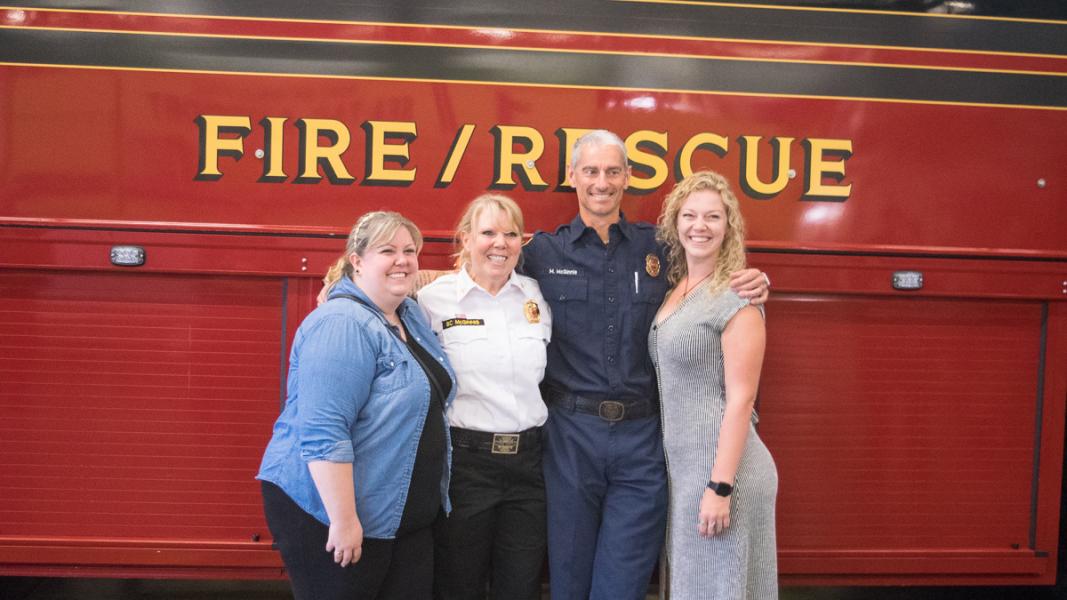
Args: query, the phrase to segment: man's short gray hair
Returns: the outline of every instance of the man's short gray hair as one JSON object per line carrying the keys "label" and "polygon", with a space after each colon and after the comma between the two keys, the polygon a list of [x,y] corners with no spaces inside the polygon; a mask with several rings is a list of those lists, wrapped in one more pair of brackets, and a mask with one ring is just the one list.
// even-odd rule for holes
{"label": "man's short gray hair", "polygon": [[570,168],[575,169],[579,161],[583,149],[587,146],[593,146],[597,147],[606,146],[614,146],[618,148],[622,156],[624,167],[628,165],[628,158],[625,144],[619,136],[607,130],[601,129],[597,129],[586,133],[577,139],[574,144],[571,155]]}

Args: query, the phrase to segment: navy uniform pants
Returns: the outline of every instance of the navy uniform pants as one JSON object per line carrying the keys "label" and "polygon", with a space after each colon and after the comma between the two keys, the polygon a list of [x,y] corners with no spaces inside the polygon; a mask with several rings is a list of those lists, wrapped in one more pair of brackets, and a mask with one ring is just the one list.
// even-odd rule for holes
{"label": "navy uniform pants", "polygon": [[551,404],[545,430],[544,470],[548,510],[548,542],[551,595],[553,600],[642,600],[646,595],[651,575],[659,556],[665,535],[667,504],[667,477],[658,415],[610,423],[599,416],[577,413]]}

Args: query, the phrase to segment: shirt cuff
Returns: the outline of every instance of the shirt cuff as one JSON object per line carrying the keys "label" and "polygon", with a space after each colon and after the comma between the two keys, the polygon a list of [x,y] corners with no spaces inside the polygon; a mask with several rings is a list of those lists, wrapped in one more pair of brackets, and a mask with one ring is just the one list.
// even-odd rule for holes
{"label": "shirt cuff", "polygon": [[354,453],[352,444],[350,440],[344,440],[333,443],[321,442],[302,444],[300,451],[301,457],[305,462],[320,461],[324,461],[338,463],[350,463],[354,462]]}

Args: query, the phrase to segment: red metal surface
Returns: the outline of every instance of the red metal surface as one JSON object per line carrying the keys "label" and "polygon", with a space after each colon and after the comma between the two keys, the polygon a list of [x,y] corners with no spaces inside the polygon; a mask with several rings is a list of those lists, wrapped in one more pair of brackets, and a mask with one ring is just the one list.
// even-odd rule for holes
{"label": "red metal surface", "polygon": [[[766,423],[761,428],[780,469],[780,545],[783,550],[862,548],[896,551],[926,548],[1007,550],[1028,545],[1035,434],[1036,379],[1041,333],[1041,308],[1038,303],[936,299],[854,297],[778,294],[767,309],[772,319],[760,408]],[[988,502],[995,489],[996,503]]]}
{"label": "red metal surface", "polygon": [[[776,294],[769,306],[769,349],[761,397],[762,433],[778,461],[781,480],[779,526],[783,581],[794,583],[868,583],[959,581],[1046,581],[1055,559],[1058,495],[1055,465],[1061,464],[1064,369],[1051,364],[1047,371],[1040,489],[1032,499],[1037,371],[1043,299],[1021,288],[1016,299],[1000,299],[998,289],[1054,269],[1055,265],[1025,262],[1011,270],[998,261],[958,261],[972,268],[943,282],[934,271],[926,275],[936,293],[895,292],[886,283],[897,258],[845,257],[816,257],[759,253],[753,260],[776,277]],[[165,348],[165,339],[142,343],[120,335],[108,342],[107,332],[119,328],[143,335],[154,331],[130,315],[115,317],[102,312],[91,290],[107,294],[111,308],[124,311],[135,295],[148,295],[140,314],[153,316],[153,327],[175,329],[182,297],[202,303],[204,283],[187,275],[133,275],[115,267],[109,272],[14,273],[4,289],[10,316],[3,332],[6,371],[21,381],[4,395],[10,404],[3,434],[4,487],[10,495],[0,512],[13,520],[1,525],[0,558],[8,572],[25,572],[18,564],[56,573],[59,564],[77,564],[81,574],[157,573],[218,576],[214,568],[236,569],[245,577],[277,576],[275,556],[249,540],[252,532],[265,535],[251,478],[263,444],[238,439],[256,432],[265,439],[279,400],[278,389],[228,389],[258,407],[256,420],[236,419],[214,398],[171,400],[160,408],[160,385],[188,380],[197,360],[230,354],[218,344],[240,344],[229,331],[234,322],[214,308],[199,329],[213,352]],[[259,372],[277,382],[278,356],[259,347],[277,343],[276,328],[255,344],[256,366],[205,375],[213,382],[253,376]],[[311,306],[319,284],[311,277],[290,277],[286,313],[288,338]],[[217,285],[264,287],[280,302],[276,277],[214,276]],[[166,469],[150,447],[157,436],[187,441],[169,456],[181,469]],[[1050,357],[1061,356],[1065,315],[1057,309],[1049,317]],[[216,479],[221,462],[196,453],[214,447],[248,477]],[[173,354],[173,364],[119,364],[147,351]],[[83,448],[90,456],[48,465],[47,456],[64,456],[55,446]],[[21,367],[43,360],[64,365],[64,381],[53,381],[48,371]],[[1053,554],[1037,556],[1027,540],[1032,520],[1040,533],[1034,548]],[[48,424],[61,434],[24,431],[26,424]],[[987,290],[952,290],[971,281],[988,281]],[[227,494],[245,498],[236,512],[224,502]],[[48,320],[69,324],[66,343]],[[62,404],[63,390],[77,390],[79,401]],[[104,451],[109,444],[125,458],[116,464]],[[110,397],[99,399],[89,392],[103,385]],[[203,390],[194,386],[178,394],[195,395]],[[169,502],[181,511],[159,512]],[[73,277],[80,285],[73,286],[57,284]],[[101,506],[122,515],[98,514]],[[280,320],[280,304],[269,311]]]}
{"label": "red metal surface", "polygon": [[0,398],[5,417],[0,425],[0,488],[4,489],[0,513],[0,563],[7,565],[193,565],[203,567],[265,566],[277,563],[267,552],[251,552],[253,536],[268,538],[253,475],[279,404],[282,288],[278,279],[138,274],[6,271],[0,274],[0,327],[3,387]]}
{"label": "red metal surface", "polygon": [[656,53],[715,57],[799,61],[823,61],[845,63],[903,65],[930,67],[1063,73],[1065,66],[1063,57],[968,51],[942,51],[902,47],[890,48],[861,44],[831,45],[728,39],[599,34],[570,30],[549,31],[455,26],[417,26],[383,22],[333,21],[141,14],[136,13],[54,10],[9,9],[0,11],[0,23],[30,27],[197,35],[242,36],[407,43],[424,43],[511,48],[531,48],[651,54]]}
{"label": "red metal surface", "polygon": [[282,291],[280,281],[264,279],[5,271],[2,275],[2,374],[5,384],[0,396],[4,411],[0,481],[6,496],[0,515],[0,528],[6,535],[25,536],[246,540],[263,531],[255,490],[246,475],[256,467],[254,456],[266,441],[278,405],[280,336]]}
{"label": "red metal surface", "polygon": [[[173,223],[318,230],[349,223],[366,209],[389,208],[408,214],[430,234],[450,232],[463,202],[485,191],[493,180],[493,141],[488,129],[499,124],[520,124],[540,131],[547,148],[537,167],[551,186],[560,179],[554,131],[561,127],[608,127],[626,135],[636,130],[669,131],[669,162],[691,136],[708,130],[734,139],[725,158],[698,151],[695,167],[719,169],[736,182],[740,174],[738,135],[839,138],[852,140],[854,151],[845,168],[852,196],[843,202],[800,201],[802,178],[794,179],[779,196],[769,200],[743,200],[753,243],[786,244],[829,249],[843,244],[890,247],[902,252],[934,245],[954,251],[1066,257],[1067,205],[1063,201],[1062,165],[1067,163],[1067,111],[793,99],[431,83],[89,70],[65,68],[0,67],[11,122],[3,134],[11,151],[0,157],[0,214],[5,222],[38,222],[42,219]],[[268,115],[328,117],[345,122],[354,140],[343,159],[360,182],[364,160],[361,124],[368,119],[416,122],[420,134],[410,150],[417,180],[407,188],[330,184],[256,183],[263,168],[252,152],[263,145],[261,127],[252,127],[241,162],[220,158],[221,180],[197,182],[198,134],[193,119],[201,114],[249,116],[253,124]],[[573,192],[512,190],[525,210],[529,229],[553,227],[574,211]],[[432,187],[457,130],[467,122],[477,129],[454,183],[444,190]],[[623,206],[632,217],[654,219],[664,192],[629,198]],[[296,131],[290,130],[283,158],[291,177],[297,165]],[[1008,219],[991,198],[1010,198],[1016,208]],[[803,153],[794,141],[791,167],[803,174]],[[61,90],[80,89],[79,103],[71,104]],[[761,176],[769,179],[769,145],[761,163]],[[633,108],[638,98],[648,99],[655,111]],[[200,89],[214,90],[210,97],[192,93]]]}
{"label": "red metal surface", "polygon": [[[116,274],[162,273],[291,276],[320,278],[344,250],[346,232],[331,238],[290,237],[223,233],[178,233],[113,230],[93,230],[7,227],[0,230],[6,243],[0,246],[0,266],[18,269],[23,268],[104,271]],[[452,263],[453,243],[444,241],[431,241],[426,243],[420,256],[420,268],[447,269]],[[145,249],[145,265],[133,268],[110,265],[110,248],[117,245],[135,245]]]}
{"label": "red metal surface", "polygon": [[1056,511],[1067,500],[1062,494],[1065,487],[1055,476],[1044,476],[1054,472],[1057,466],[1067,465],[1067,455],[1065,451],[1065,432],[1056,424],[1067,423],[1067,303],[1060,302],[1048,304],[1048,323],[1046,341],[1046,361],[1043,380],[1045,401],[1041,422],[1041,433],[1039,440],[1041,451],[1039,459],[1042,475],[1037,482],[1036,493],[1039,500],[1035,513],[1035,547],[1051,549],[1050,564],[1053,570],[1060,564],[1059,582],[1062,586],[1067,557],[1061,553],[1066,546],[1063,536],[1067,536],[1067,524],[1060,519],[1067,511]]}
{"label": "red metal surface", "polygon": [[[694,167],[717,169],[739,181],[741,135],[763,136],[759,177],[770,179],[770,136],[792,137],[790,167],[801,174],[770,200],[742,197],[755,263],[776,282],[768,313],[768,350],[760,399],[761,431],[780,466],[779,544],[784,584],[1051,583],[1056,569],[1067,374],[1067,222],[1062,165],[1067,164],[1067,110],[927,103],[378,79],[237,75],[0,64],[0,410],[0,573],[207,577],[278,577],[280,565],[262,521],[254,474],[281,398],[286,349],[319,289],[318,279],[339,253],[349,225],[366,210],[388,207],[413,217],[431,238],[421,258],[423,268],[447,267],[451,232],[463,204],[493,183],[493,125],[530,126],[544,138],[545,151],[535,162],[549,189],[508,191],[525,209],[528,230],[549,229],[574,216],[574,193],[560,189],[558,128],[590,127],[666,133],[668,165],[692,136],[707,131],[729,138],[727,156],[697,151]],[[1067,74],[1064,58],[979,53],[447,27],[0,9],[0,24],[12,26],[638,53],[1034,71]],[[353,136],[343,161],[356,178],[354,185],[295,184],[297,118],[339,119]],[[366,120],[414,122],[418,131],[407,167],[419,171],[410,187],[364,186]],[[838,138],[853,143],[843,183],[854,186],[845,202],[801,201],[804,138]],[[219,181],[197,181],[199,115],[246,115],[252,124],[241,161],[221,157]],[[282,153],[287,182],[259,183],[264,132],[256,123],[265,116],[288,117]],[[454,137],[464,123],[476,129],[451,186],[433,186]],[[623,207],[631,218],[653,219],[669,183],[652,194],[628,196]],[[107,251],[118,243],[144,246],[148,262],[138,269],[110,266]],[[922,291],[893,291],[889,278],[900,269],[924,273]]]}
{"label": "red metal surface", "polygon": [[[5,413],[0,429],[0,573],[142,577],[279,577],[281,564],[264,523],[254,474],[281,400],[282,339],[287,349],[300,320],[313,308],[320,275],[340,252],[343,240],[254,236],[33,229],[7,229],[0,251],[0,305],[0,407]],[[107,265],[108,249],[115,244],[138,244],[146,248],[147,264],[138,270]],[[427,267],[446,268],[451,245],[436,242],[425,249],[422,259]]]}
{"label": "red metal surface", "polygon": [[[1041,282],[1044,272],[1062,282],[1063,265],[1026,262],[759,254],[752,256],[754,263],[776,276],[776,293],[768,306],[768,348],[760,394],[761,433],[779,464],[779,546],[783,581],[801,585],[837,585],[1053,582],[1056,568],[1065,400],[1067,393],[1063,329],[1067,324],[1062,302]],[[923,271],[927,288],[920,293],[891,290],[890,273],[905,268]]]}

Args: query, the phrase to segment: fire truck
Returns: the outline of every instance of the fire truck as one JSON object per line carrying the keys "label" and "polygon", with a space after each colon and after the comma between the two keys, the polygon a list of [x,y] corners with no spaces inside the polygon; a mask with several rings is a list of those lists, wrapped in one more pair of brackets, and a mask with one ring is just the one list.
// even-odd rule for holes
{"label": "fire truck", "polygon": [[449,268],[453,233],[462,206],[488,189],[508,194],[523,206],[529,231],[552,230],[577,212],[565,169],[571,143],[590,128],[612,129],[627,143],[633,175],[623,209],[629,220],[654,220],[671,185],[696,170],[713,169],[734,182],[749,226],[749,260],[774,281],[767,309],[768,346],[759,398],[760,430],[779,468],[778,539],[782,584],[870,585],[917,584],[1052,585],[1062,562],[1064,439],[1067,380],[1067,10],[1054,3],[920,0],[711,2],[697,0],[388,2],[23,1],[0,12],[0,574],[118,577],[273,578],[285,576],[264,520],[254,474],[283,401],[290,343],[355,220],[368,210],[393,209],[415,220],[426,236],[422,267]]}

